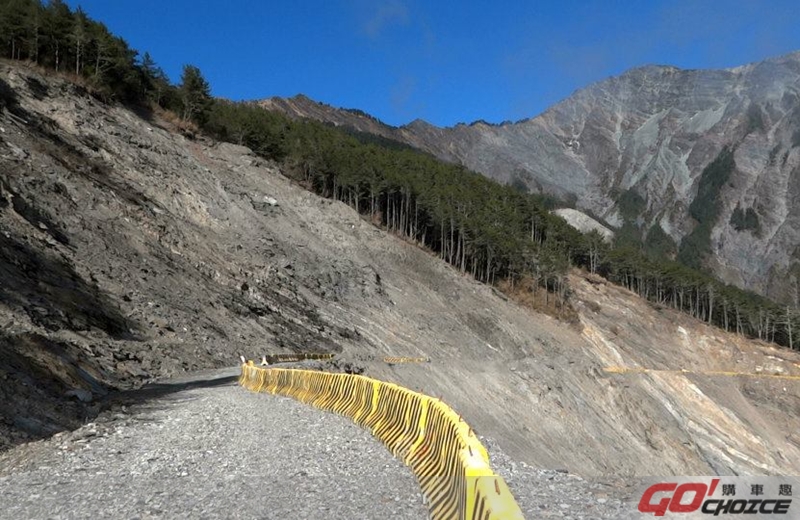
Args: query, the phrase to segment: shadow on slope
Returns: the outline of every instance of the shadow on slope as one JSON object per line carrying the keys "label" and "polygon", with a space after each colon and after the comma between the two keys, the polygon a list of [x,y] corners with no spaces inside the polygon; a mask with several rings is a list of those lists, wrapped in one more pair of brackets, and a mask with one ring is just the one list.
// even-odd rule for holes
{"label": "shadow on slope", "polygon": [[189,375],[163,382],[154,382],[137,389],[123,391],[110,394],[103,400],[102,407],[106,409],[121,405],[128,406],[144,404],[164,398],[177,393],[198,388],[212,388],[231,384],[236,382],[239,376],[239,367],[233,369],[224,369],[193,373]]}
{"label": "shadow on slope", "polygon": [[196,388],[213,387],[234,383],[238,376],[238,369],[228,369],[192,374],[173,381],[149,384],[139,389],[119,391],[120,386],[126,385],[125,375],[111,368],[97,355],[87,355],[86,349],[74,343],[50,339],[35,333],[12,334],[0,333],[0,435],[0,451],[22,442],[44,438],[60,431],[74,429],[96,418],[101,412],[121,406],[153,404],[158,407],[158,400],[183,391]]}
{"label": "shadow on slope", "polygon": [[105,395],[112,387],[114,375],[106,372],[91,360],[84,360],[86,356],[77,345],[66,342],[52,340],[35,333],[12,334],[0,333],[0,405],[0,450],[20,441],[45,437],[61,430],[80,426],[82,422],[96,415],[99,407],[88,402],[93,394]]}
{"label": "shadow on slope", "polygon": [[65,329],[76,331],[86,331],[93,327],[103,331],[114,339],[136,339],[136,325],[130,322],[99,288],[83,279],[66,260],[52,257],[34,249],[28,244],[9,235],[0,234],[0,303],[12,308],[24,310],[33,323],[50,331]]}

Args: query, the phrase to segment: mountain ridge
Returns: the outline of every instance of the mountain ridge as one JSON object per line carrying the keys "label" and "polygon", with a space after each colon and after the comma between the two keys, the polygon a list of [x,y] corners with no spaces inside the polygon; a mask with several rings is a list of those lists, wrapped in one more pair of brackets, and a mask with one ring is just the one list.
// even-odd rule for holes
{"label": "mountain ridge", "polygon": [[[800,243],[800,214],[798,178],[800,133],[800,50],[762,61],[724,69],[682,69],[672,66],[644,65],[586,86],[534,117],[513,123],[492,124],[478,121],[441,128],[419,119],[395,128],[373,117],[343,111],[305,98],[282,103],[275,98],[258,102],[267,109],[278,110],[292,117],[306,117],[399,141],[452,163],[458,163],[499,181],[573,200],[577,208],[598,216],[620,229],[629,220],[640,239],[657,225],[683,250],[682,255],[725,281],[789,303],[797,296],[780,281],[788,276],[800,285],[800,258],[790,245]],[[727,183],[722,183],[708,202],[720,206],[707,222],[696,221],[689,210],[697,195],[704,170],[726,149],[732,149],[735,161]],[[645,202],[635,215],[622,215],[621,197],[628,191]],[[738,229],[731,222],[739,221],[737,208],[759,222],[749,230]],[[755,255],[765,261],[755,266],[747,259]],[[781,200],[779,205],[765,204],[767,200]]]}
{"label": "mountain ridge", "polygon": [[705,68],[682,67],[670,64],[648,63],[631,67],[620,73],[611,75],[605,78],[594,81],[583,87],[579,88],[536,115],[524,117],[515,121],[505,120],[498,122],[492,122],[481,118],[470,121],[461,121],[448,125],[438,125],[420,117],[415,118],[409,122],[398,125],[393,125],[359,108],[339,106],[320,100],[316,100],[301,92],[290,96],[272,96],[253,101],[259,103],[268,103],[272,101],[289,100],[303,100],[338,111],[357,112],[369,119],[375,120],[390,129],[399,129],[407,127],[416,122],[420,122],[434,127],[447,130],[462,126],[471,126],[482,123],[492,127],[518,124],[535,119],[575,94],[591,87],[636,71],[650,69],[672,69],[673,71],[696,72],[702,71],[707,72],[719,71],[724,72],[737,72],[765,62],[782,62],[788,60],[800,60],[800,49],[764,59],[730,67]]}

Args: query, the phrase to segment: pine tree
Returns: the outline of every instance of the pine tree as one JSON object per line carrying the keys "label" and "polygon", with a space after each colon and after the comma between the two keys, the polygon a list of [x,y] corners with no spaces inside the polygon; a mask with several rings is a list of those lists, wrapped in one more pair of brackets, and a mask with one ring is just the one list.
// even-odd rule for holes
{"label": "pine tree", "polygon": [[0,7],[0,33],[5,44],[3,51],[12,59],[22,59],[23,55],[24,43],[26,39],[28,21],[27,12],[29,3],[25,0],[11,0],[6,2],[4,6]]}
{"label": "pine tree", "polygon": [[158,105],[163,106],[164,97],[170,88],[169,80],[166,74],[155,62],[149,52],[145,52],[139,65],[143,77],[142,84],[143,92],[152,101]]}
{"label": "pine tree", "polygon": [[593,274],[597,273],[599,266],[604,260],[608,250],[608,246],[603,235],[598,230],[592,230],[585,235],[585,240],[587,249],[589,268],[590,272]]}
{"label": "pine tree", "polygon": [[51,0],[47,7],[44,21],[45,29],[48,35],[48,40],[50,51],[49,62],[52,63],[56,71],[60,70],[66,60],[66,55],[70,45],[69,36],[73,23],[72,14],[69,7],[61,0]]}
{"label": "pine tree", "polygon": [[88,20],[84,11],[79,6],[74,14],[74,24],[71,34],[71,38],[74,45],[75,55],[75,74],[80,75],[84,60],[85,48],[87,40],[87,34]]}
{"label": "pine tree", "polygon": [[41,3],[37,0],[30,2],[26,14],[27,24],[26,45],[28,48],[28,58],[38,65],[43,38],[44,9]]}
{"label": "pine tree", "polygon": [[182,73],[180,89],[183,112],[182,116],[185,121],[192,120],[201,125],[206,121],[207,114],[212,101],[209,84],[204,78],[200,70],[196,66],[190,65],[185,65]]}

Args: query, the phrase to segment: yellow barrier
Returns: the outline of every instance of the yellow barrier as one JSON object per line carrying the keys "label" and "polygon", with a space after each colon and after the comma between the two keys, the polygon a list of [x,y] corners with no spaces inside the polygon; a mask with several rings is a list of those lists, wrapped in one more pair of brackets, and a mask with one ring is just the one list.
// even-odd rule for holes
{"label": "yellow barrier", "polygon": [[[271,365],[277,363],[284,363],[297,362],[307,360],[329,360],[334,358],[336,354],[326,353],[295,353],[291,354],[273,354],[263,356],[262,365],[266,364]],[[390,364],[413,363],[428,363],[432,360],[428,357],[385,356],[382,358],[368,357],[365,359],[370,360],[380,359],[386,363]]]}
{"label": "yellow barrier", "polygon": [[407,363],[429,363],[431,360],[427,357],[406,357],[388,356],[383,357],[383,361],[390,364]]}
{"label": "yellow barrier", "polygon": [[295,362],[309,360],[331,360],[336,354],[328,353],[293,353],[291,354],[273,354],[264,356],[265,361],[269,364]]}
{"label": "yellow barrier", "polygon": [[490,469],[487,452],[472,430],[451,408],[441,401],[396,385],[357,375],[291,369],[259,368],[250,361],[243,365],[239,383],[248,390],[289,396],[316,407],[346,416],[368,430],[411,469],[418,479],[433,519],[486,520],[506,520],[523,519],[522,514],[504,480]]}

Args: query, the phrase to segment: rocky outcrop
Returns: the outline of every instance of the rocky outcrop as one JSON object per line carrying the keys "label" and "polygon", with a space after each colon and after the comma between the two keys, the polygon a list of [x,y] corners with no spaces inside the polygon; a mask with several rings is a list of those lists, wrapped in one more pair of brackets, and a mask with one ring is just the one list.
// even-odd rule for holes
{"label": "rocky outcrop", "polygon": [[561,217],[569,224],[576,229],[584,233],[596,231],[608,242],[612,241],[614,237],[614,232],[610,229],[591,217],[577,210],[570,208],[553,209],[553,213]]}

